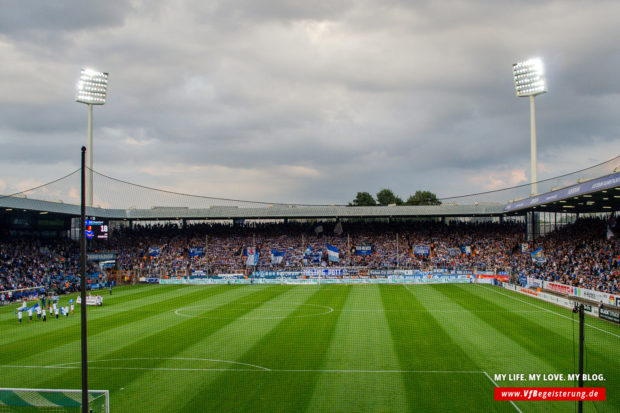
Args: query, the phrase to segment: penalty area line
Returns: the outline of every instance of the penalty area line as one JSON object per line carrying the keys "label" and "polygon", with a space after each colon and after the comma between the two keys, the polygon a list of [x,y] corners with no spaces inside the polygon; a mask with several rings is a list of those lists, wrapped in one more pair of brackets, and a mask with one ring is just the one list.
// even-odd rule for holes
{"label": "penalty area line", "polygon": [[[486,371],[483,371],[484,375],[488,378],[495,387],[500,387]],[[509,401],[516,410],[520,413],[522,413],[522,412],[511,399],[510,401]]]}

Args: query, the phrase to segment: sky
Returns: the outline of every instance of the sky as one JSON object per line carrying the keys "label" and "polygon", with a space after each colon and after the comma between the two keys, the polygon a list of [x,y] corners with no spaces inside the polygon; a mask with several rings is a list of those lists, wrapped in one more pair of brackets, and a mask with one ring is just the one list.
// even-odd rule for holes
{"label": "sky", "polygon": [[[597,164],[620,155],[620,52],[618,48],[620,1],[542,1],[267,0],[174,0],[164,1],[110,0],[102,2],[71,0],[17,2],[0,0],[0,193],[13,193],[56,179],[80,167],[80,148],[87,142],[87,106],[73,100],[81,67],[109,72],[108,103],[94,108],[94,171],[122,180],[181,193],[255,201],[309,204],[347,204],[362,190],[374,194],[387,187],[404,199],[418,190],[430,190],[441,198],[498,189],[530,182],[530,111],[528,98],[516,98],[511,64],[536,56],[543,59],[549,92],[536,97],[539,179],[546,179]],[[95,199],[106,205],[105,194],[95,188]]]}

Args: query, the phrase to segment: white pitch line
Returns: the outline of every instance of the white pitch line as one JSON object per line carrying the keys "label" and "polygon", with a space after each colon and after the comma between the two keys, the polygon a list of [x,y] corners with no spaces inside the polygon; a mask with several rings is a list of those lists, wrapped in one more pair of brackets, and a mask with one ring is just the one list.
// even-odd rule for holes
{"label": "white pitch line", "polygon": [[[160,358],[153,357],[149,358],[121,358],[111,359],[89,360],[89,365],[96,363],[112,362],[117,361],[151,361],[172,360],[179,361],[177,360],[186,361],[203,361],[219,363],[232,364],[248,367],[251,367],[253,371],[253,369],[265,370],[271,370],[267,368],[262,366],[245,363],[229,360],[225,360],[205,358],[192,358],[176,357]],[[62,367],[76,365],[80,365],[82,361],[77,361],[79,362],[74,362],[57,364],[49,366]],[[88,368],[94,368],[97,366],[92,366]]]}
{"label": "white pitch line", "polygon": [[[483,287],[487,290],[493,291],[498,294],[508,297],[512,299],[546,311],[561,317],[565,318],[574,322],[578,322],[578,320],[575,320],[570,317],[564,315],[537,305],[531,303],[517,298],[507,294],[502,293],[492,288]],[[584,323],[584,325],[597,330],[615,337],[620,338],[620,335],[615,334],[613,333],[589,324]]]}
{"label": "white pitch line", "polygon": [[303,373],[308,372],[331,373],[368,373],[375,374],[392,373],[390,374],[399,373],[405,373],[422,374],[426,373],[433,374],[481,374],[484,372],[478,371],[450,371],[428,370],[375,370],[353,369],[271,369],[270,372],[299,372]]}
{"label": "white pitch line", "polygon": [[[483,371],[484,375],[493,383],[495,387],[500,387],[491,377],[486,371]],[[509,401],[519,413],[523,413],[522,412],[516,405],[512,400]]]}
{"label": "white pitch line", "polygon": [[[208,369],[206,368],[177,368],[155,367],[157,368],[149,367],[122,367],[100,366],[88,366],[89,370],[137,370],[160,371],[197,371],[232,372],[236,371],[245,372],[268,372],[271,370],[253,369],[245,369],[215,368]],[[26,368],[49,369],[80,369],[82,366],[46,366],[2,365],[0,368]]]}
{"label": "white pitch line", "polygon": [[[390,309],[377,310],[367,309],[369,310],[361,309],[343,309],[339,310],[333,310],[339,312],[378,312],[376,313],[391,312],[414,313],[414,312],[425,313],[463,313],[463,310],[457,309],[452,310],[448,309],[440,309],[410,310],[388,310]],[[509,310],[472,310],[469,312],[478,313],[501,313],[505,312],[510,313],[540,313],[540,310],[523,310],[519,311]]]}
{"label": "white pitch line", "polygon": [[[123,367],[101,366],[89,366],[89,369],[114,370],[141,370],[184,371],[208,371],[253,372],[280,373],[348,373],[353,374],[357,373],[368,374],[398,374],[402,373],[407,374],[484,374],[484,371],[455,371],[433,370],[378,370],[356,369],[270,369],[264,368],[258,369],[236,368],[196,368],[152,367]],[[0,365],[0,368],[34,368],[57,369],[75,369],[82,368],[78,365],[73,366],[67,365],[62,366],[58,365],[42,366],[29,365]]]}

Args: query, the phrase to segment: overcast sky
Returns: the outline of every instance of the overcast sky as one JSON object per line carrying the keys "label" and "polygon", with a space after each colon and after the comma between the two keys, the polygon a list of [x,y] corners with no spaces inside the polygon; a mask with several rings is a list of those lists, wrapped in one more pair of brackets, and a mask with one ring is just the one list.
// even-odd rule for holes
{"label": "overcast sky", "polygon": [[271,202],[338,204],[350,202],[358,191],[376,192],[387,187],[403,198],[424,188],[445,197],[529,183],[530,139],[528,99],[515,97],[511,63],[536,56],[544,60],[549,92],[536,98],[539,180],[587,167],[620,155],[620,48],[620,1],[546,1],[256,0],[86,1],[78,0],[26,1],[0,0],[0,193],[10,193],[58,178],[78,168],[81,145],[86,145],[87,107],[74,101],[76,83],[82,66],[109,72],[108,103],[94,108],[94,170],[134,183],[192,194]]}

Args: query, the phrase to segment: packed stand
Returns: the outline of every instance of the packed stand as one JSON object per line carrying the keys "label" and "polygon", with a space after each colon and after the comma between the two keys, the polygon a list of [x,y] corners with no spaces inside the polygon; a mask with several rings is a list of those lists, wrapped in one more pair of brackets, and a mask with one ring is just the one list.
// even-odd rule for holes
{"label": "packed stand", "polygon": [[[296,270],[310,266],[353,267],[373,269],[423,269],[431,267],[453,269],[473,269],[485,271],[507,271],[517,275],[529,276],[612,293],[620,293],[619,264],[620,250],[616,236],[609,237],[608,222],[598,219],[581,219],[532,243],[525,242],[525,227],[512,223],[487,223],[481,224],[426,222],[301,224],[297,223],[277,224],[218,225],[201,224],[180,228],[176,225],[141,227],[122,231],[112,237],[107,247],[119,252],[118,260],[121,269],[135,271],[148,275],[191,274],[194,269],[208,274],[241,273],[251,270]],[[247,266],[247,250],[250,246],[259,249],[259,259],[255,266]],[[328,243],[339,251],[339,262],[329,262],[325,248]],[[309,262],[307,254],[310,247],[313,252],[322,251],[320,262]],[[545,258],[544,262],[535,262],[530,253],[541,247]],[[414,250],[417,245],[429,245],[430,255],[415,255]],[[357,246],[369,246],[373,252],[368,255],[356,255]],[[284,253],[282,261],[275,265],[271,255],[272,250]],[[190,248],[202,248],[204,255],[191,257]],[[153,258],[148,251],[154,247],[159,249],[159,255]]]}
{"label": "packed stand", "polygon": [[[530,244],[525,241],[525,229],[522,225],[508,222],[475,224],[454,222],[447,224],[425,221],[408,222],[308,223],[259,224],[249,223],[240,225],[196,224],[181,228],[177,225],[138,226],[114,232],[108,240],[89,244],[90,250],[115,252],[117,269],[148,277],[202,274],[247,273],[252,270],[298,270],[304,267],[353,267],[371,269],[426,269],[431,267],[462,270],[505,271],[516,275],[529,276],[616,294],[620,293],[619,264],[620,249],[615,234],[609,232],[610,222],[598,219],[584,219],[549,234]],[[43,241],[34,239],[0,240],[0,292],[40,285],[73,291],[77,287],[79,268],[78,244],[68,240]],[[247,266],[247,254],[252,247],[260,251],[256,266]],[[326,248],[328,244],[338,251],[339,262],[333,262],[328,259]],[[532,259],[531,252],[541,248],[545,259],[536,261]],[[416,246],[428,246],[429,254],[416,254]],[[278,264],[272,257],[272,250],[284,255]],[[356,250],[361,246],[370,250],[369,255],[359,255]],[[315,255],[321,250],[318,261],[309,260],[310,249]],[[192,249],[199,249],[203,253],[191,254]]]}
{"label": "packed stand", "polygon": [[21,239],[7,238],[0,240],[0,302],[13,301],[51,291],[61,293],[78,290],[79,281],[79,253],[78,244],[67,239],[44,240],[29,238]]}

